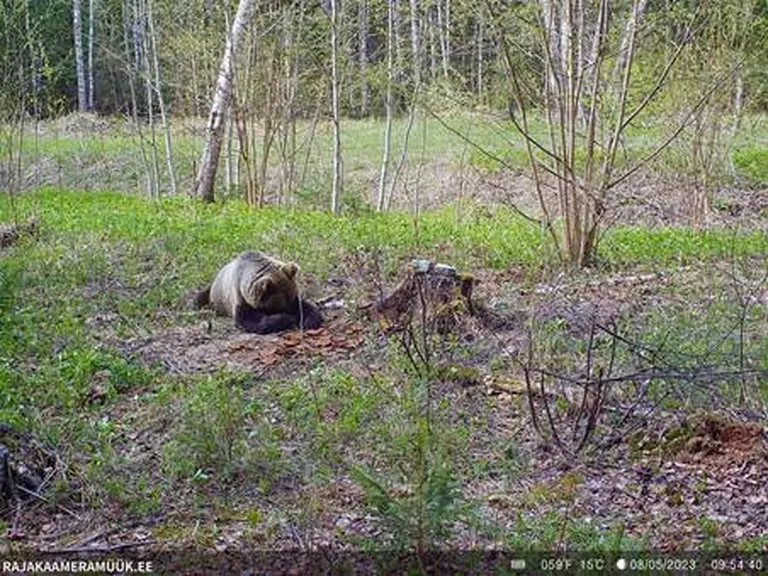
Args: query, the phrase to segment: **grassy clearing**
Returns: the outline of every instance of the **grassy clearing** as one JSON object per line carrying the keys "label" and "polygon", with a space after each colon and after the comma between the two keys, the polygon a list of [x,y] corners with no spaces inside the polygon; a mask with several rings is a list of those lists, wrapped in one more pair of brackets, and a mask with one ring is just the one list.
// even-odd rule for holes
{"label": "grassy clearing", "polygon": [[[494,213],[449,207],[415,220],[407,214],[365,214],[336,218],[324,212],[267,208],[251,212],[240,201],[207,207],[180,197],[156,203],[117,193],[60,192],[50,189],[18,198],[15,205],[21,215],[37,210],[43,223],[43,240],[12,248],[2,260],[3,310],[14,311],[12,328],[4,331],[9,358],[53,354],[56,361],[42,363],[66,380],[99,371],[109,352],[95,351],[81,322],[96,311],[118,313],[124,324],[150,327],[157,319],[156,310],[169,310],[171,323],[182,308],[185,295],[212,276],[224,260],[252,246],[300,263],[306,273],[322,281],[355,266],[354,254],[366,259],[377,250],[385,276],[394,273],[406,260],[417,254],[451,262],[466,269],[503,268],[512,265],[538,270],[554,257],[540,230],[503,208]],[[696,232],[684,229],[617,228],[608,232],[600,250],[601,259],[609,269],[662,267],[737,256],[760,255],[768,252],[768,234],[760,230],[736,234],[726,231]],[[45,390],[43,405],[50,404],[47,394],[61,394],[60,402],[69,407],[87,390],[76,385],[61,390],[31,385],[30,390]],[[0,203],[0,221],[13,220],[12,207],[5,196]],[[36,374],[44,380],[53,376],[36,366]],[[142,382],[138,372],[127,379]],[[10,404],[18,407],[21,394]]]}
{"label": "grassy clearing", "polygon": [[[81,121],[73,115],[70,127],[65,119],[44,125],[41,135],[27,134],[22,144],[28,184],[32,186],[51,184],[67,188],[144,190],[147,158],[151,159],[150,134],[145,126],[140,132],[115,120]],[[407,165],[412,173],[420,172],[419,166],[434,166],[439,173],[458,172],[466,164],[483,171],[500,171],[504,164],[519,167],[528,165],[523,137],[516,132],[511,122],[496,114],[447,112],[441,115],[442,122],[426,114],[416,122],[411,132],[406,153]],[[349,120],[342,123],[345,178],[349,204],[362,199],[366,202],[377,186],[383,146],[383,122],[375,119]],[[298,172],[303,174],[296,197],[299,203],[309,206],[327,206],[331,175],[329,151],[332,143],[331,125],[320,121],[315,127],[307,120],[298,128],[299,150]],[[726,156],[730,161],[727,166],[716,166],[713,176],[728,184],[735,179],[749,186],[764,186],[767,181],[766,122],[758,117],[747,119]],[[187,126],[180,120],[173,130],[176,177],[181,190],[190,190],[202,147],[201,126]],[[663,138],[666,126],[637,126],[629,131],[618,159],[619,163],[634,162],[650,154]],[[680,145],[673,145],[658,158],[654,169],[671,176],[690,170],[690,151],[685,147],[685,134]],[[408,119],[399,117],[393,124],[393,158],[399,158]],[[533,134],[546,142],[547,134],[544,124],[534,119],[532,123]],[[168,188],[165,166],[161,161],[161,191]],[[156,137],[158,153],[163,158],[164,143],[159,130]],[[0,142],[0,157],[5,157],[7,141]],[[224,175],[221,170],[218,177],[222,188]],[[271,161],[276,167],[276,153]]]}
{"label": "grassy clearing", "polygon": [[[337,527],[342,540],[363,547],[440,545],[468,537],[526,549],[570,548],[604,550],[645,547],[644,539],[626,533],[623,521],[610,517],[588,526],[569,515],[587,481],[579,475],[563,477],[497,522],[488,510],[488,491],[507,489],[530,469],[523,449],[498,420],[525,409],[517,400],[505,405],[483,396],[468,401],[462,390],[442,389],[416,376],[395,346],[360,360],[356,370],[315,361],[290,376],[266,380],[224,371],[211,375],[186,375],[141,363],[105,340],[98,327],[101,316],[114,315],[114,330],[122,340],[191,321],[183,299],[237,252],[254,247],[300,262],[311,287],[326,279],[358,275],[360,262],[378,251],[385,277],[391,280],[404,261],[421,254],[473,270],[523,268],[534,278],[544,277],[554,257],[540,230],[506,210],[477,210],[470,206],[449,206],[416,219],[403,213],[345,215],[338,219],[324,212],[296,209],[249,210],[237,200],[208,207],[181,197],[156,202],[112,192],[72,192],[46,189],[14,199],[0,198],[0,222],[37,211],[42,221],[40,238],[25,240],[3,253],[0,266],[0,420],[36,433],[50,442],[70,466],[55,488],[56,498],[124,518],[184,510],[157,527],[154,536],[213,545],[231,523],[240,527],[251,546],[265,546],[287,523],[307,532],[348,510],[338,508],[340,486],[353,512],[377,519],[369,534]],[[762,231],[697,233],[682,229],[616,228],[607,234],[600,254],[606,270],[674,268],[681,263],[709,266],[735,255],[747,259],[768,254],[768,234]],[[704,355],[712,338],[727,332],[738,311],[724,297],[693,317],[691,304],[705,297],[691,287],[670,286],[680,305],[646,314],[640,339],[663,343],[669,353]],[[585,343],[556,326],[542,340],[551,345],[551,358],[581,354]],[[767,341],[750,332],[747,355],[768,368]],[[738,344],[730,337],[716,353],[737,358]],[[755,306],[747,320],[759,326],[764,310]],[[452,348],[454,356],[472,358],[473,349]],[[520,288],[510,284],[506,297]]]}

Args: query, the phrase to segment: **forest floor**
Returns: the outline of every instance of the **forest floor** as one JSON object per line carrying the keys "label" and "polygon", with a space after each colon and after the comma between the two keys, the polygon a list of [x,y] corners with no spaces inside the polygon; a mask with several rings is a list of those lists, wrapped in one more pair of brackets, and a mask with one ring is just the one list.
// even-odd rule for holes
{"label": "forest floor", "polygon": [[[693,230],[684,194],[657,173],[626,188],[592,269],[564,274],[537,227],[479,192],[482,186],[467,181],[467,196],[421,214],[354,212],[338,217],[304,208],[250,211],[236,200],[207,207],[182,197],[153,202],[124,193],[43,188],[0,201],[0,223],[38,214],[41,232],[3,250],[0,256],[0,420],[4,425],[0,441],[45,484],[39,495],[2,511],[0,550],[113,550],[219,552],[286,550],[474,549],[559,551],[690,550],[736,549],[757,552],[768,548],[768,218],[764,187],[722,187],[707,229]],[[228,320],[188,309],[189,297],[237,252],[253,247],[299,263],[305,295],[323,304],[327,323],[321,330],[265,336],[241,334]],[[501,321],[490,324],[462,314],[449,337],[427,332],[430,357],[422,360],[372,314],[370,304],[397,284],[414,256],[448,263],[480,279],[474,295]],[[499,172],[482,176],[515,191],[523,203],[525,187]],[[596,381],[605,382],[594,427],[587,418]],[[528,399],[526,369],[535,393]]]}

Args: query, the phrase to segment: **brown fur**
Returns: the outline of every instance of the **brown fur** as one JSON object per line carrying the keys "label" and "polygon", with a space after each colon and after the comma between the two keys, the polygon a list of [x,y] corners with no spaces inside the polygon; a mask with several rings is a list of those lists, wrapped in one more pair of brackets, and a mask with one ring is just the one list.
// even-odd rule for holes
{"label": "brown fur", "polygon": [[296,264],[283,262],[261,253],[252,251],[242,253],[219,271],[211,286],[198,293],[195,298],[196,307],[209,306],[219,315],[233,318],[237,326],[249,332],[265,333],[294,328],[300,325],[309,328],[319,327],[322,323],[322,318],[314,306],[299,299],[299,292],[296,280],[299,268]]}

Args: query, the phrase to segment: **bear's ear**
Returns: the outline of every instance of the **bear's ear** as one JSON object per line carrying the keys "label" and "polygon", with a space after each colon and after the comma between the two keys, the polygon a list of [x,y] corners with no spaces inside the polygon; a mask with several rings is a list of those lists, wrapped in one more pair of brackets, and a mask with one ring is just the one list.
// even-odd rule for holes
{"label": "bear's ear", "polygon": [[285,274],[289,279],[293,280],[296,276],[299,271],[298,265],[294,263],[288,263],[283,265],[282,269]]}

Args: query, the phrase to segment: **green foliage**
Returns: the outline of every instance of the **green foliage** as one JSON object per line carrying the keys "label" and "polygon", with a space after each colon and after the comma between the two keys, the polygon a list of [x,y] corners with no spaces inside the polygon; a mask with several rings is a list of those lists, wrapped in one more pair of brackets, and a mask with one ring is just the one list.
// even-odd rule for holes
{"label": "green foliage", "polygon": [[[56,232],[64,245],[55,250],[70,261],[55,258],[56,254],[48,252],[45,258],[68,274],[83,273],[83,277],[71,279],[80,285],[96,275],[123,273],[125,283],[133,281],[131,271],[123,268],[141,265],[141,258],[164,258],[180,277],[160,277],[159,281],[176,286],[194,274],[196,283],[209,276],[221,265],[222,253],[231,255],[254,247],[301,262],[304,270],[323,276],[329,275],[344,255],[362,248],[381,248],[385,268],[419,253],[428,256],[452,258],[458,265],[481,262],[493,266],[502,266],[511,261],[533,264],[540,259],[543,236],[537,228],[508,210],[500,208],[490,218],[487,212],[467,210],[462,216],[453,205],[428,214],[416,221],[409,215],[400,213],[345,215],[336,218],[327,212],[269,207],[254,212],[238,201],[206,206],[181,198],[165,198],[158,204],[143,199],[110,192],[63,192],[47,189],[36,195],[25,196],[20,202],[39,202],[45,227]],[[114,246],[114,260],[106,261],[104,253],[94,252],[87,247],[104,242]],[[4,217],[9,206],[0,199],[0,217]]]}
{"label": "green foliage", "polygon": [[768,233],[759,230],[734,232],[718,229],[699,231],[683,228],[644,228],[627,226],[613,229],[607,233],[600,245],[598,257],[612,263],[651,263],[659,265],[685,265],[695,261],[753,254],[765,254],[768,250]]}
{"label": "green foliage", "polygon": [[758,146],[750,146],[737,149],[733,154],[733,160],[739,175],[747,179],[747,181],[756,186],[761,186],[765,187],[768,183],[768,149]]}
{"label": "green foliage", "polygon": [[444,543],[450,535],[453,524],[463,516],[464,512],[461,502],[461,487],[449,465],[438,460],[430,463],[421,481],[410,486],[400,487],[386,484],[378,479],[375,475],[359,467],[353,468],[353,477],[363,489],[368,503],[385,525],[393,539],[393,545],[398,549],[415,547],[418,551],[424,551]]}
{"label": "green foliage", "polygon": [[577,550],[587,552],[609,552],[641,550],[646,548],[643,542],[627,536],[623,524],[616,524],[611,527],[602,527],[594,520],[589,522],[576,518],[570,518],[565,514],[552,511],[542,516],[532,517],[520,514],[512,529],[507,532],[506,544],[510,549],[518,551],[532,551]]}
{"label": "green foliage", "polygon": [[268,426],[261,419],[262,406],[254,402],[246,400],[240,380],[218,377],[199,380],[183,398],[180,417],[164,454],[164,464],[173,475],[196,480],[204,480],[211,476],[232,480],[236,475],[251,471],[259,471],[262,482],[275,472],[280,453]]}
{"label": "green foliage", "polygon": [[507,149],[491,150],[485,151],[473,150],[469,156],[469,161],[470,165],[491,173],[506,171],[511,167],[516,167],[521,168],[527,166],[528,160],[527,152],[522,148],[505,148]]}
{"label": "green foliage", "polygon": [[768,536],[759,536],[755,538],[745,539],[739,542],[737,546],[738,549],[745,552],[757,553],[764,552],[768,547]]}
{"label": "green foliage", "polygon": [[717,541],[720,530],[719,524],[715,521],[709,518],[701,518],[699,521],[699,528],[704,538],[700,549],[703,551],[708,551],[712,552],[720,549],[720,546]]}
{"label": "green foliage", "polygon": [[462,446],[456,431],[450,422],[450,407],[434,402],[430,390],[434,383],[405,375],[397,404],[389,408],[387,418],[388,426],[377,431],[382,441],[380,458],[389,465],[370,467],[353,464],[351,468],[352,477],[364,491],[368,505],[386,527],[392,546],[398,549],[413,549],[421,553],[450,542],[453,524],[466,520],[471,514],[471,508],[464,502],[460,480],[455,469]]}
{"label": "green foliage", "polygon": [[[388,369],[363,378],[353,370],[332,370],[318,358],[303,376],[250,385],[250,380],[219,373],[208,378],[182,378],[146,368],[121,348],[127,339],[199,318],[186,310],[186,295],[213,275],[224,260],[244,249],[258,248],[299,262],[310,287],[316,278],[354,276],[360,265],[351,255],[379,253],[385,280],[415,255],[431,257],[469,269],[521,265],[532,275],[552,257],[541,230],[504,209],[463,204],[426,212],[417,219],[402,213],[374,214],[363,210],[337,218],[316,210],[269,208],[249,211],[239,200],[208,206],[180,197],[155,202],[111,192],[71,192],[46,189],[17,197],[13,208],[6,196],[0,197],[0,222],[38,210],[42,223],[40,236],[4,249],[0,265],[0,421],[34,432],[52,444],[84,479],[84,499],[95,506],[113,502],[137,517],[160,509],[168,503],[170,486],[183,481],[195,485],[211,478],[269,489],[288,467],[280,449],[291,447],[290,471],[312,489],[352,473],[368,504],[396,547],[425,549],[452,543],[457,524],[472,523],[476,516],[461,487],[478,481],[512,482],[522,469],[525,446],[503,437],[489,450],[473,451],[477,435],[488,428],[487,414],[456,410],[453,396],[435,393],[436,383],[402,376],[403,358],[392,351],[382,360]],[[660,266],[744,256],[744,278],[768,248],[767,234],[758,230],[735,235],[721,230],[697,234],[683,229],[622,228],[607,232],[600,254],[607,268],[641,265]],[[713,336],[730,334],[712,351],[736,363],[740,346],[732,329],[739,316],[726,287],[716,287],[707,307],[694,308],[704,297],[695,292],[680,292],[674,300],[692,305],[661,308],[643,318],[633,337],[675,359],[706,355]],[[557,544],[598,550],[631,545],[620,531],[549,516],[521,518],[513,533],[499,536],[511,545],[533,548]],[[560,321],[536,326],[551,358],[584,353],[584,345]],[[160,472],[136,457],[135,435],[159,436],[164,443]],[[758,332],[747,330],[746,358],[768,368],[768,354]],[[457,390],[463,381],[479,381],[480,373],[448,368],[438,385]],[[762,309],[754,306],[745,317],[751,330],[759,323]],[[201,511],[208,507],[208,483],[199,492]],[[72,487],[63,481],[55,494],[71,498]],[[469,355],[470,348],[452,348],[453,359]],[[533,489],[539,505],[553,492]],[[321,514],[323,498],[313,494],[313,504]],[[493,368],[502,376],[507,367],[496,362]]]}
{"label": "green foliage", "polygon": [[382,384],[373,379],[353,377],[346,371],[318,368],[313,369],[305,378],[300,377],[290,382],[280,380],[270,384],[270,398],[285,412],[288,422],[297,429],[302,438],[307,439],[314,459],[320,461],[325,465],[335,467],[343,461],[345,447],[352,445],[368,445],[375,440],[379,424],[380,413],[387,400],[384,395]]}

